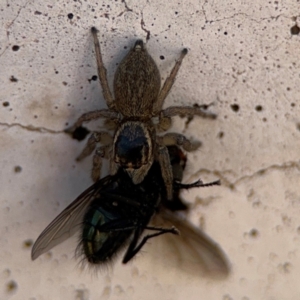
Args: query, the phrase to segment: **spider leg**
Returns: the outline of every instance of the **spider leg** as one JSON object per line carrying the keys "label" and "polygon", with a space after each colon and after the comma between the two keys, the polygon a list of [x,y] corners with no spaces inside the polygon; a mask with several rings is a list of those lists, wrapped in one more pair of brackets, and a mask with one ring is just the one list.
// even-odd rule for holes
{"label": "spider leg", "polygon": [[76,121],[74,125],[66,129],[65,130],[66,133],[72,133],[85,122],[91,121],[94,120],[101,118],[105,118],[114,120],[115,119],[121,119],[121,115],[118,113],[114,111],[112,111],[108,109],[101,109],[103,110],[98,110],[89,112],[84,114]]}
{"label": "spider leg", "polygon": [[109,157],[109,151],[111,147],[111,145],[107,145],[97,148],[93,157],[93,163],[92,172],[91,176],[93,181],[96,182],[100,179],[101,173],[102,163],[102,159],[103,157],[108,159]]}
{"label": "spider leg", "polygon": [[95,51],[97,63],[97,67],[99,79],[102,87],[102,92],[105,100],[109,109],[113,110],[115,105],[114,104],[114,100],[111,92],[109,86],[107,78],[107,71],[103,63],[100,44],[97,35],[98,30],[94,27],[92,27],[91,30],[94,40]]}
{"label": "spider leg", "polygon": [[96,144],[101,142],[106,145],[109,144],[111,144],[113,140],[112,136],[108,133],[103,131],[95,132],[93,132],[89,138],[85,147],[80,154],[76,159],[78,161],[80,161],[91,154],[95,149],[96,148]]}
{"label": "spider leg", "polygon": [[189,152],[197,149],[201,146],[201,142],[192,142],[183,135],[182,134],[174,133],[166,133],[166,134],[157,138],[159,144],[162,144],[166,146],[170,146],[175,145],[180,146],[185,150]]}
{"label": "spider leg", "polygon": [[173,85],[175,81],[176,77],[177,74],[180,68],[182,62],[184,58],[188,51],[185,47],[181,52],[181,53],[178,60],[176,62],[170,74],[165,81],[161,90],[158,96],[157,102],[155,103],[154,110],[154,114],[156,114],[162,109],[163,103]]}
{"label": "spider leg", "polygon": [[216,119],[217,115],[209,112],[200,107],[182,106],[176,107],[178,106],[171,106],[161,111],[160,116],[160,118],[170,117],[177,116],[185,116],[190,117],[195,116],[199,116],[203,118]]}
{"label": "spider leg", "polygon": [[161,169],[163,181],[164,181],[166,189],[167,197],[168,200],[171,200],[173,196],[173,176],[172,167],[170,161],[169,153],[167,147],[161,144],[159,145],[158,154],[158,159]]}

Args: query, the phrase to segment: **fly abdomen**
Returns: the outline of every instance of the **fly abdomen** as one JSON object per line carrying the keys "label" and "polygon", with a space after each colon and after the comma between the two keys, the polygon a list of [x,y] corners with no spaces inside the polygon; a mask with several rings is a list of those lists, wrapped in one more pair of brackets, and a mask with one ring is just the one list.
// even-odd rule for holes
{"label": "fly abdomen", "polygon": [[[104,209],[98,206],[92,206],[87,212],[84,218],[83,223],[82,237],[81,238],[82,251],[84,255],[89,262],[93,264],[99,264],[103,263],[108,262],[126,245],[126,241],[132,232],[130,231],[115,230],[115,228],[109,229],[109,224],[112,223],[120,218],[119,213],[115,214]],[[105,225],[105,229],[100,229]]]}

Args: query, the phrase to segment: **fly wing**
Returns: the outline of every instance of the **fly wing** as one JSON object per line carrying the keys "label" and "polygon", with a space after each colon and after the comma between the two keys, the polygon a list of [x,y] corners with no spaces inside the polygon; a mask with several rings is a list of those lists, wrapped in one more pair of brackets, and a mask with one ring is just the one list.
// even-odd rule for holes
{"label": "fly wing", "polygon": [[66,208],[50,223],[40,235],[34,244],[32,249],[31,256],[32,260],[34,260],[44,253],[48,251],[57,245],[61,243],[73,235],[80,227],[85,213],[87,208],[92,201],[97,197],[101,197],[101,189],[111,182],[111,176],[107,176],[94,184],[86,190],[79,196]]}
{"label": "fly wing", "polygon": [[175,227],[179,230],[180,235],[165,234],[161,237],[151,241],[151,246],[154,251],[163,259],[163,263],[175,267],[193,275],[207,275],[215,278],[226,277],[230,271],[230,265],[226,256],[220,246],[201,230],[183,219],[177,214],[166,209],[161,209],[158,214],[156,214],[152,220],[152,225],[160,227]]}

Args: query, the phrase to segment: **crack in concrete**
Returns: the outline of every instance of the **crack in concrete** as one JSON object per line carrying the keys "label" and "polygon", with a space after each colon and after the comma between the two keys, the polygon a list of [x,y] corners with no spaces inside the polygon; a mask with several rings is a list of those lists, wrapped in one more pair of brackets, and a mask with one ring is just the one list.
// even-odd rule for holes
{"label": "crack in concrete", "polygon": [[141,10],[141,17],[142,15],[141,22],[141,28],[145,33],[146,31],[147,36],[146,34],[146,40],[147,42],[150,38],[150,30],[147,30],[146,27],[143,16],[143,12]]}
{"label": "crack in concrete", "polygon": [[29,0],[22,6],[21,6],[16,15],[14,19],[9,23],[8,24],[6,27],[6,35],[8,44],[2,52],[1,54],[0,52],[0,57],[4,54],[9,47],[9,32],[8,30],[14,23],[19,16],[22,10],[26,7],[29,2]]}
{"label": "crack in concrete", "polygon": [[274,19],[276,20],[283,15],[281,14],[277,16],[273,16],[261,18],[260,20],[255,19],[245,13],[238,13],[231,15],[233,16],[226,17],[219,19],[212,20],[208,20],[205,13],[203,13],[205,17],[206,22],[209,23],[213,23],[220,22],[226,20],[235,18],[237,16],[244,16],[248,18],[250,20],[259,24],[263,21],[266,20]]}
{"label": "crack in concrete", "polygon": [[11,123],[13,124],[4,123],[0,122],[0,126],[7,127],[5,128],[19,127],[26,130],[31,131],[43,133],[48,133],[57,134],[64,133],[64,131],[62,130],[58,131],[42,127],[36,127],[32,125],[23,125],[19,123]]}
{"label": "crack in concrete", "polygon": [[119,14],[116,16],[118,17],[122,16],[124,13],[129,12],[134,12],[133,9],[129,8],[125,0],[122,0],[122,3],[124,3],[125,9],[124,11],[123,11]]}
{"label": "crack in concrete", "polygon": [[262,176],[275,170],[281,171],[284,170],[297,169],[300,173],[300,161],[298,162],[290,161],[282,164],[274,164],[258,170],[253,173],[252,174],[243,176],[239,178],[232,182],[225,177],[225,173],[229,174],[234,175],[234,171],[219,171],[215,170],[213,171],[206,169],[201,169],[195,173],[192,177],[202,177],[199,175],[208,174],[212,174],[218,177],[221,181],[221,185],[227,187],[232,190],[235,190],[235,186],[241,183],[246,180],[253,179],[256,177]]}
{"label": "crack in concrete", "polygon": [[259,24],[263,21],[272,19],[271,20],[275,19],[277,21],[281,16],[282,18],[283,14],[275,15],[277,16],[264,17],[258,20],[253,18],[249,15],[245,13],[242,12],[236,13],[230,16],[218,19],[210,20],[208,18],[206,14],[205,7],[206,4],[208,4],[208,1],[204,1],[206,2],[202,5],[202,11],[205,18],[206,23],[213,23],[220,22],[226,20],[235,18],[237,16],[244,16],[248,18],[250,20]]}
{"label": "crack in concrete", "polygon": [[280,164],[274,164],[261,169],[257,171],[252,174],[243,176],[236,180],[233,184],[234,185],[238,184],[245,180],[251,179],[256,177],[265,175],[265,174],[275,170],[282,171],[282,170],[297,169],[300,173],[300,166],[299,162],[289,161],[291,162],[287,162]]}
{"label": "crack in concrete", "polygon": [[[19,16],[23,8],[24,9],[26,7],[29,2],[28,0],[23,6],[21,6],[17,13],[17,14],[14,19],[10,22],[6,29],[8,29],[12,26],[15,21]],[[9,35],[8,30],[7,32],[7,38]]]}
{"label": "crack in concrete", "polygon": [[125,0],[122,0],[122,3],[124,3],[126,10],[126,11],[133,12],[133,9],[129,8]]}
{"label": "crack in concrete", "polygon": [[2,53],[0,53],[0,58],[3,54],[4,56],[4,54],[9,47],[9,45],[7,45],[4,49]]}

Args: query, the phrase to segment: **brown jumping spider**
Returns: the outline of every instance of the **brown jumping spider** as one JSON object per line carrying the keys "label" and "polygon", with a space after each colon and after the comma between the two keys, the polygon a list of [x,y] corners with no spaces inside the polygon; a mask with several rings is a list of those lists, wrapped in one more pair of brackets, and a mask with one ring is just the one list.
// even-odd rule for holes
{"label": "brown jumping spider", "polygon": [[98,74],[108,108],[94,111],[83,114],[72,127],[68,128],[65,132],[72,133],[85,122],[104,117],[115,124],[115,132],[113,138],[109,133],[102,131],[93,132],[82,152],[76,160],[81,160],[91,154],[96,149],[96,144],[101,142],[103,146],[97,148],[93,158],[92,178],[95,182],[100,178],[100,174],[103,157],[110,159],[110,168],[111,174],[116,174],[118,167],[125,168],[135,185],[144,179],[155,159],[160,163],[162,174],[166,187],[168,199],[172,198],[172,192],[173,176],[167,146],[174,145],[182,146],[185,151],[192,151],[199,147],[201,143],[192,143],[183,135],[176,133],[167,133],[162,136],[157,136],[156,132],[165,131],[171,127],[171,117],[180,115],[190,117],[197,115],[206,118],[216,118],[214,114],[206,112],[200,107],[176,106],[162,110],[163,103],[172,86],[183,59],[187,53],[187,49],[183,49],[180,56],[161,89],[161,80],[159,71],[156,64],[147,51],[142,40],[137,40],[134,46],[121,62],[116,71],[114,78],[114,99],[110,90],[107,79],[106,70],[104,66],[96,28],[92,26],[91,31],[93,35],[98,69]]}

